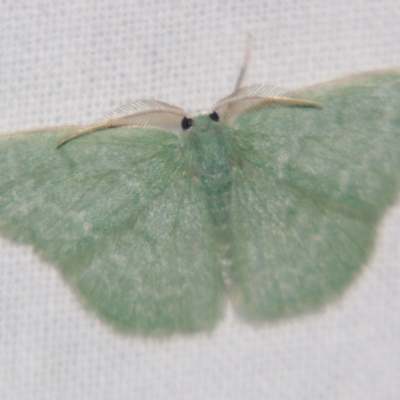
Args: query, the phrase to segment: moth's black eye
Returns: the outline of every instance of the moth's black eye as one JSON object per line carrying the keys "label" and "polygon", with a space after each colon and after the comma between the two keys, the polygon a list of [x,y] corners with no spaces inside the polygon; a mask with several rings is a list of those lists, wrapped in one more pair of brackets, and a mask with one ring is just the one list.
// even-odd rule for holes
{"label": "moth's black eye", "polygon": [[214,110],[210,115],[209,113],[209,117],[212,121],[217,122],[219,121],[219,116]]}
{"label": "moth's black eye", "polygon": [[190,128],[193,124],[193,120],[190,118],[184,117],[181,122],[181,126],[183,130],[186,130]]}

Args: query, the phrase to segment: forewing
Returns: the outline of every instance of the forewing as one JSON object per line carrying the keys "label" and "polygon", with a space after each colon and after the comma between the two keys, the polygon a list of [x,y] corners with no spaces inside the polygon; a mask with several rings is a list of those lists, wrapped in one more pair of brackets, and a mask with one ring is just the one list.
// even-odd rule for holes
{"label": "forewing", "polygon": [[57,141],[69,131],[63,130],[37,132],[8,135],[0,139],[0,229],[3,236],[18,242],[30,244],[42,258],[57,266],[72,285],[82,296],[84,303],[118,328],[140,333],[166,334],[176,332],[190,332],[212,326],[220,311],[221,278],[217,268],[207,212],[197,184],[185,171],[179,138],[172,134],[155,130],[121,128],[97,132],[72,141],[56,150]]}
{"label": "forewing", "polygon": [[328,300],[339,295],[366,262],[373,246],[376,226],[382,213],[396,198],[400,174],[400,76],[395,70],[363,75],[315,87],[296,93],[296,97],[314,100],[322,104],[323,109],[282,107],[251,113],[239,118],[234,136],[242,151],[233,170],[233,198],[232,209],[234,236],[234,257],[232,278],[235,283],[234,299],[239,310],[248,317],[257,320],[282,317],[320,307]]}

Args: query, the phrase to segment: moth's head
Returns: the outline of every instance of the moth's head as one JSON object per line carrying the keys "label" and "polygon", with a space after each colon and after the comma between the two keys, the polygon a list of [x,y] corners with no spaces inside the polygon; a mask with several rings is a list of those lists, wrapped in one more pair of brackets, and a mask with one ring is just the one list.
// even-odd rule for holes
{"label": "moth's head", "polygon": [[181,128],[183,132],[187,131],[194,130],[199,133],[205,131],[212,129],[217,126],[220,122],[219,115],[214,111],[211,113],[204,113],[192,118],[184,116],[181,121]]}

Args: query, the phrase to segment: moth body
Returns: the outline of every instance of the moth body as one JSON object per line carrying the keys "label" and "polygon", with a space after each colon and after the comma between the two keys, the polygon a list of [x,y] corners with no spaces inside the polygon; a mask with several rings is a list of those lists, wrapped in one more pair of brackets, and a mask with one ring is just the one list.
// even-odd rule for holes
{"label": "moth body", "polygon": [[230,278],[232,263],[232,218],[231,214],[232,186],[232,155],[230,151],[231,147],[227,141],[231,137],[225,134],[227,129],[232,129],[223,122],[217,121],[212,121],[208,115],[202,115],[195,118],[192,126],[184,137],[186,151],[195,161],[192,172],[198,179],[198,183],[204,195],[213,229],[214,244],[221,273],[226,289],[230,291],[232,283]]}

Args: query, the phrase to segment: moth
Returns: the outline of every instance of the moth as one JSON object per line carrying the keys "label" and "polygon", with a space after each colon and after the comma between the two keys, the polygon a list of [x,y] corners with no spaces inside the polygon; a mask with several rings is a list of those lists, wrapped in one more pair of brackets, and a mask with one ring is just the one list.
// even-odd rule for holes
{"label": "moth", "polygon": [[373,249],[377,226],[387,208],[396,200],[400,178],[400,70],[385,70],[357,75],[292,92],[275,91],[264,85],[238,87],[205,114],[191,116],[182,109],[156,100],[135,101],[119,109],[99,123],[83,127],[57,127],[0,136],[0,235],[14,242],[30,245],[42,260],[56,267],[82,300],[84,305],[120,331],[149,335],[197,332],[213,327],[221,316],[228,298],[242,318],[252,322],[271,321],[311,311],[340,296],[367,262]]}

